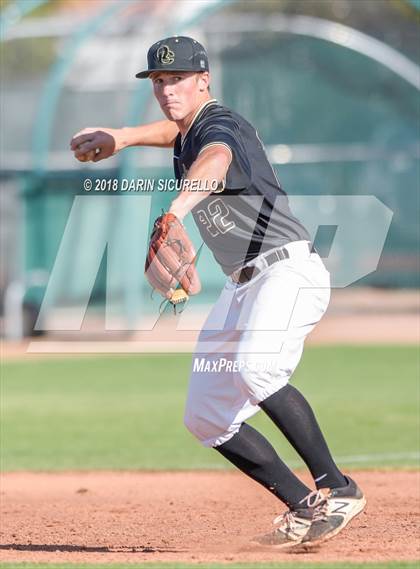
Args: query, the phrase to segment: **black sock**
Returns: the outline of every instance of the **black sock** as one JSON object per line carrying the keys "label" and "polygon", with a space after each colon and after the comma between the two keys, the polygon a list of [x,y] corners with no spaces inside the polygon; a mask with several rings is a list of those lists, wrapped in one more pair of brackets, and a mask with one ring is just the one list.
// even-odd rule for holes
{"label": "black sock", "polygon": [[280,458],[269,442],[257,431],[244,422],[239,431],[229,440],[221,445],[214,448],[243,472],[269,490],[291,509],[298,509],[303,507],[298,503],[312,491],[300,481]]}
{"label": "black sock", "polygon": [[317,488],[334,488],[346,486],[347,481],[334,462],[310,405],[299,391],[291,385],[287,385],[259,404],[282,432],[308,466],[315,481]]}

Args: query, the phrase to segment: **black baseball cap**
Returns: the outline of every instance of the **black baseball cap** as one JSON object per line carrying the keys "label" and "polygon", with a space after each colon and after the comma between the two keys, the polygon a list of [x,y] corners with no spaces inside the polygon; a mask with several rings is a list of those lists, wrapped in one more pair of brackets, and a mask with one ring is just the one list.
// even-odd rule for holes
{"label": "black baseball cap", "polygon": [[208,57],[205,49],[199,42],[190,37],[184,36],[173,36],[157,42],[150,47],[147,55],[148,69],[136,74],[136,78],[147,78],[152,73],[156,71],[191,71],[200,72],[209,71]]}

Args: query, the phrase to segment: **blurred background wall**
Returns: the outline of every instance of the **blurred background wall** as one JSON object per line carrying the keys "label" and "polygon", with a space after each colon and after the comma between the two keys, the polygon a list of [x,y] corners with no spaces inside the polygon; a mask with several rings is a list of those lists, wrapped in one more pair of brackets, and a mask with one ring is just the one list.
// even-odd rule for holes
{"label": "blurred background wall", "polygon": [[[68,147],[72,134],[87,126],[121,127],[161,118],[160,110],[153,100],[149,81],[137,81],[133,75],[145,66],[147,48],[156,40],[171,34],[193,35],[209,49],[214,96],[246,117],[258,130],[282,185],[290,196],[325,196],[314,211],[312,200],[297,213],[301,218],[320,215],[323,207],[334,213],[340,196],[375,196],[394,213],[377,269],[356,282],[351,287],[419,288],[419,93],[420,83],[419,2],[415,0],[279,0],[275,2],[158,0],[24,1],[1,2],[1,190],[1,251],[0,303],[4,333],[14,338],[31,333],[52,272],[75,196],[84,195],[83,182],[86,178],[172,178],[171,152],[159,149],[130,149],[96,165],[77,163]],[[150,299],[150,289],[143,276],[146,239],[153,219],[174,195],[156,192],[142,214],[134,217],[126,195],[116,202],[90,200],[78,222],[48,317],[74,310],[89,294],[91,307],[102,310],[106,297],[112,300],[116,318],[122,326],[156,310],[161,299]],[[109,278],[105,251],[92,292],[87,269],[95,262],[92,241],[112,232],[125,234],[127,247],[121,247],[118,273]],[[194,302],[197,308],[212,303],[225,278],[205,249],[198,265],[206,285]],[[373,231],[377,220],[373,210],[348,212],[368,220],[368,229],[354,227],[359,243],[369,244],[369,223]],[[188,226],[199,246],[197,233],[188,221]]]}

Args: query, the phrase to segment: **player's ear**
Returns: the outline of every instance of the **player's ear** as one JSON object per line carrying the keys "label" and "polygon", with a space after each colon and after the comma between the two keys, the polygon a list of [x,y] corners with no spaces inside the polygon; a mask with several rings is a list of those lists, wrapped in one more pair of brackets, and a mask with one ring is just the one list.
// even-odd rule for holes
{"label": "player's ear", "polygon": [[209,73],[210,72],[207,71],[199,73],[198,78],[198,82],[199,90],[203,92],[208,90],[209,89],[210,77]]}

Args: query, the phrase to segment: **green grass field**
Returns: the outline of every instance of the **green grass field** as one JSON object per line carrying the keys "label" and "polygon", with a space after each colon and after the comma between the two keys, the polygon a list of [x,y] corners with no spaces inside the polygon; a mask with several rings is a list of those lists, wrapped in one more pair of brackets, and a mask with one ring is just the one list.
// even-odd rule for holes
{"label": "green grass field", "polygon": [[[228,467],[220,455],[214,451],[202,448],[183,426],[183,410],[190,363],[189,355],[149,355],[151,356],[74,358],[3,363],[1,372],[2,470],[127,469],[199,469]],[[307,349],[293,380],[311,402],[338,462],[349,467],[416,467],[419,461],[419,386],[419,359],[416,347],[388,347],[312,347]],[[251,423],[267,435],[291,466],[302,465],[293,451],[261,411]]]}

